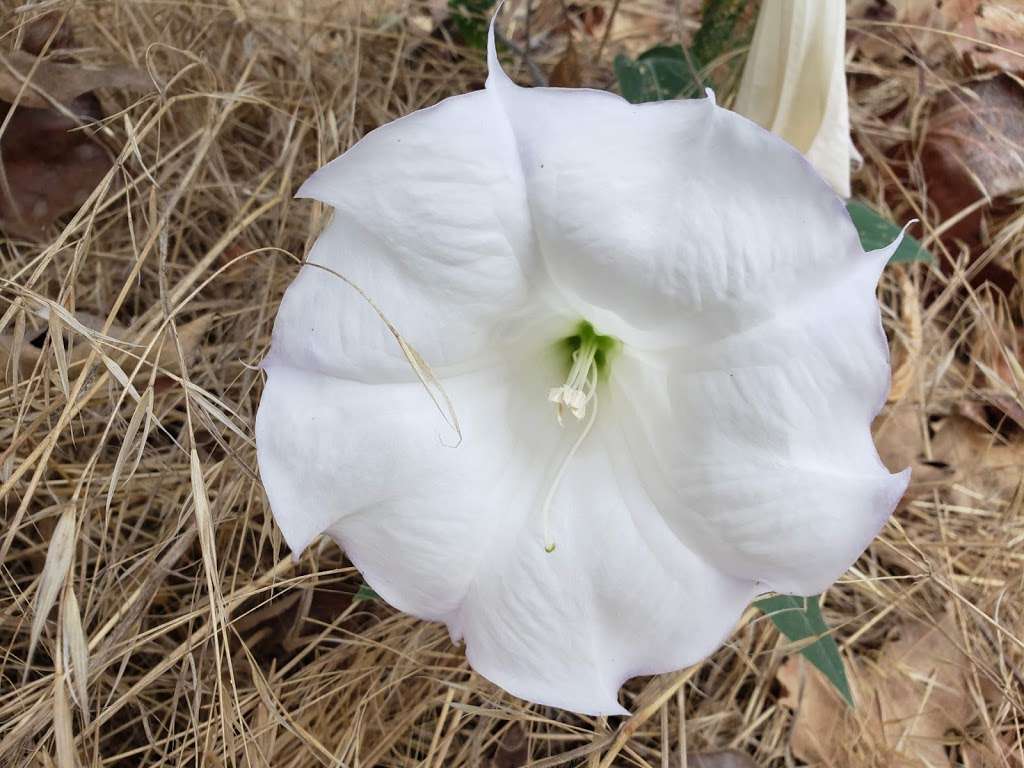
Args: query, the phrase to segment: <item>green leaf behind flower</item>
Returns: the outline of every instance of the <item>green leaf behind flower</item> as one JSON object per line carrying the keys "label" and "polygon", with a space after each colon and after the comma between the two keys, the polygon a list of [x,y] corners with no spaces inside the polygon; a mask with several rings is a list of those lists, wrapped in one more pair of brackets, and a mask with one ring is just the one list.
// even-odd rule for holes
{"label": "green leaf behind flower", "polygon": [[370,586],[365,583],[361,584],[353,598],[353,602],[374,601],[380,600],[379,596]]}
{"label": "green leaf behind flower", "polygon": [[688,56],[681,45],[659,45],[644,52],[634,61],[621,53],[615,60],[614,67],[622,95],[631,103],[639,103],[703,95],[703,85],[697,73],[724,53],[740,48],[748,44],[753,32],[756,4],[745,0],[705,0],[702,13],[702,26],[695,35]]}
{"label": "green leaf behind flower", "polygon": [[749,44],[753,34],[757,5],[747,0],[705,0],[702,11],[702,25],[694,36],[690,51],[698,66],[704,67],[722,54]]}
{"label": "green leaf behind flower", "polygon": [[[883,217],[861,201],[852,200],[847,203],[847,209],[856,228],[863,248],[867,251],[875,250],[890,245],[901,232],[901,228]],[[890,259],[890,263],[901,263],[919,261],[931,262],[933,258],[917,239],[909,235],[904,235],[902,242]]]}
{"label": "green leaf behind flower", "polygon": [[640,103],[665,100],[677,97],[688,83],[692,83],[684,53],[681,45],[662,45],[651,49],[640,55],[636,61],[622,54],[618,55],[614,62],[614,68],[622,95],[631,103]]}
{"label": "green leaf behind flower", "polygon": [[824,674],[851,708],[854,703],[841,656],[837,645],[822,616],[818,597],[809,598],[780,595],[755,601],[754,605],[769,617],[783,635],[794,642],[817,638],[814,642],[802,648],[801,654]]}
{"label": "green leaf behind flower", "polygon": [[495,0],[448,0],[452,23],[465,42],[467,46],[478,49],[485,49],[487,44],[487,35],[489,14],[495,4]]}

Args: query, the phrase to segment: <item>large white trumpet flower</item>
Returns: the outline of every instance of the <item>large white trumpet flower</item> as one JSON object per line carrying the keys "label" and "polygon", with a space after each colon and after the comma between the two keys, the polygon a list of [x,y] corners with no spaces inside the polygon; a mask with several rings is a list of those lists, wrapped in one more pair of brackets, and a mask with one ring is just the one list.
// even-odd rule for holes
{"label": "large white trumpet flower", "polygon": [[752,43],[735,104],[735,110],[775,133],[803,152],[818,171],[842,197],[850,197],[850,166],[852,157],[858,157],[851,141],[845,66],[846,0],[764,0],[761,5]]}
{"label": "large white trumpet flower", "polygon": [[[820,592],[846,570],[881,528],[907,485],[907,474],[889,475],[878,458],[869,429],[889,385],[888,353],[874,290],[891,249],[865,254],[842,203],[794,148],[709,99],[634,105],[601,91],[516,87],[502,71],[490,43],[487,89],[449,99],[380,128],[314,175],[299,192],[333,206],[335,215],[311,251],[306,265],[284,295],[265,368],[268,377],[256,424],[259,465],[276,520],[295,553],[325,532],[339,543],[375,591],[403,612],[446,623],[478,672],[523,699],[591,714],[622,714],[616,691],[630,676],[664,672],[695,663],[723,642],[752,596],[769,590],[806,595]],[[431,367],[457,412],[463,438],[455,438],[384,322],[363,298],[329,269],[359,285]]]}

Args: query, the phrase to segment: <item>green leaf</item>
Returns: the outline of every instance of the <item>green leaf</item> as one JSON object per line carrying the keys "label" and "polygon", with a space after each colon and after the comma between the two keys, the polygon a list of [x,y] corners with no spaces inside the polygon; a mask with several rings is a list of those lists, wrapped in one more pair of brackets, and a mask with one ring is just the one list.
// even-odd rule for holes
{"label": "green leaf", "polygon": [[614,67],[622,95],[632,103],[658,101],[681,97],[703,96],[703,88],[695,73],[724,53],[742,47],[749,42],[753,29],[754,5],[745,0],[705,0],[702,16],[702,25],[694,38],[689,61],[681,45],[659,45],[644,52],[634,61],[622,54],[615,59]]}
{"label": "green leaf", "polygon": [[827,677],[850,707],[854,705],[852,696],[838,647],[822,616],[818,596],[808,598],[780,595],[755,601],[754,605],[769,617],[782,634],[793,642],[815,638],[819,639],[800,650],[804,657]]}
{"label": "green leaf", "polygon": [[698,67],[705,66],[724,53],[747,45],[752,37],[756,12],[756,5],[748,0],[704,0],[701,26],[694,36],[691,48],[691,54]]}
{"label": "green leaf", "polygon": [[[890,245],[901,232],[900,228],[860,201],[851,200],[847,204],[847,209],[860,237],[862,247],[867,251],[875,250]],[[890,259],[890,263],[901,263],[919,261],[931,262],[933,257],[916,238],[905,234],[902,242]]]}
{"label": "green leaf", "polygon": [[478,49],[486,49],[489,13],[495,4],[495,0],[448,0],[452,23],[465,42],[467,46]]}
{"label": "green leaf", "polygon": [[361,584],[353,598],[353,602],[376,601],[382,599],[367,583]]}
{"label": "green leaf", "polygon": [[614,60],[614,68],[623,97],[633,103],[639,103],[665,100],[677,97],[689,81],[688,67],[681,46],[657,46],[642,54],[634,61],[621,54]]}

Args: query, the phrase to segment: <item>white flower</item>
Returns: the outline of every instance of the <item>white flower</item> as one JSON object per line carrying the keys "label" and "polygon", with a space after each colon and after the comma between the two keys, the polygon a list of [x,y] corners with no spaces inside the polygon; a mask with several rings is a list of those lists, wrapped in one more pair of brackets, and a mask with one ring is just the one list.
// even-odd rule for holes
{"label": "white flower", "polygon": [[745,66],[734,110],[780,136],[804,153],[822,176],[844,197],[850,197],[850,159],[860,159],[851,141],[845,66],[846,5],[844,0],[764,0],[761,5],[750,52]]}
{"label": "white flower", "polygon": [[356,290],[324,269],[305,266],[287,292],[277,317],[256,428],[260,469],[277,522],[295,553],[324,531],[339,543],[373,589],[399,610],[447,624],[477,672],[524,699],[590,714],[623,714],[616,691],[631,676],[670,671],[696,662],[721,644],[752,597],[768,590],[806,595],[822,591],[854,561],[882,526],[905,488],[908,475],[889,475],[880,462],[868,430],[889,385],[888,352],[873,289],[891,250],[864,253],[841,201],[792,147],[709,99],[633,105],[605,91],[517,88],[500,69],[491,43],[487,89],[450,99],[380,128],[314,175],[299,193],[334,206],[334,216],[308,258],[358,283],[430,365],[456,409],[463,437],[457,442],[386,325]]}

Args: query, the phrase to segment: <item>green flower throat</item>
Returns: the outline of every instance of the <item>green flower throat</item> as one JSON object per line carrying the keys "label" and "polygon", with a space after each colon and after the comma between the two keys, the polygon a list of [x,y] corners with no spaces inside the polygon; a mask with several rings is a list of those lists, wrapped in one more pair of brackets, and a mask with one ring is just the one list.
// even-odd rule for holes
{"label": "green flower throat", "polygon": [[590,322],[583,320],[578,324],[574,334],[564,338],[559,343],[560,348],[565,351],[566,359],[566,370],[570,372],[577,360],[592,354],[593,365],[596,369],[599,378],[606,379],[608,375],[610,362],[621,348],[621,342],[614,337],[599,334]]}

